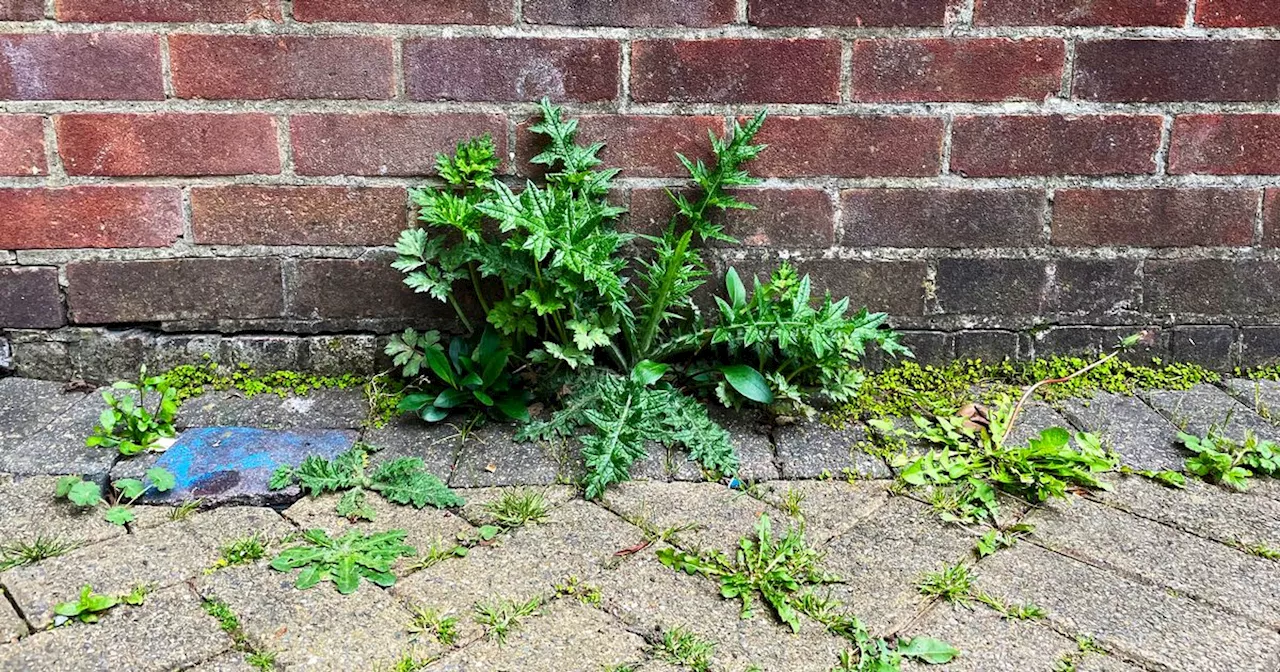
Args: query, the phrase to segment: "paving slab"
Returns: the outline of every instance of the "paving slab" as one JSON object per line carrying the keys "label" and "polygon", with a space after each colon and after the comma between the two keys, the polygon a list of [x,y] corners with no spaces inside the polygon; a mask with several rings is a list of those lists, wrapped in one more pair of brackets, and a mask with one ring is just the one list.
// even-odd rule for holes
{"label": "paving slab", "polygon": [[139,585],[151,585],[157,588],[164,588],[194,577],[218,558],[218,550],[204,545],[191,533],[176,527],[163,526],[76,549],[66,554],[0,573],[0,582],[31,625],[40,629],[52,623],[54,605],[77,597],[83,585],[91,585],[96,592],[111,595],[126,594]]}
{"label": "paving slab", "polygon": [[807,538],[814,544],[823,544],[871,515],[888,501],[891,481],[879,480],[864,480],[856,481],[833,480],[829,481],[772,481],[759,484],[760,497],[784,511],[787,499],[799,500],[800,515],[799,519],[805,526]]}
{"label": "paving slab", "polygon": [[55,499],[54,495],[58,478],[51,476],[34,477],[18,479],[0,473],[0,539],[0,546],[17,542],[32,542],[39,536],[55,538],[82,545],[125,535],[126,528],[103,521],[101,510],[81,508],[65,500]]}
{"label": "paving slab", "polygon": [[460,435],[452,425],[441,423],[426,423],[415,417],[400,417],[382,427],[365,429],[361,441],[379,449],[370,456],[371,465],[403,457],[415,457],[422,460],[426,469],[447,482],[454,469],[461,448]]}
{"label": "paving slab", "polygon": [[74,624],[33,634],[14,644],[0,648],[0,669],[17,671],[74,670],[88,672],[164,672],[189,668],[214,657],[230,648],[233,642],[203,610],[199,599],[186,585],[152,593],[141,606],[118,606],[106,614],[99,623],[90,625]]}
{"label": "paving slab", "polygon": [[412,605],[460,615],[459,636],[463,641],[479,636],[482,628],[470,618],[475,604],[497,600],[525,601],[535,597],[548,597],[554,593],[554,587],[573,577],[590,582],[607,563],[615,562],[615,552],[633,546],[643,539],[642,532],[603,508],[580,500],[576,500],[552,511],[546,522],[523,527],[501,536],[492,544],[473,548],[465,557],[448,559],[418,572],[399,582],[391,589],[394,594]]}
{"label": "paving slab", "polygon": [[667,546],[657,545],[630,558],[624,564],[601,577],[599,582],[603,608],[652,642],[661,642],[662,633],[680,627],[716,644],[712,661],[714,670],[745,670],[754,664],[760,669],[793,672],[826,672],[834,666],[845,643],[808,618],[802,617],[800,633],[794,633],[758,600],[752,617],[744,620],[740,614],[740,602],[720,597],[718,583],[700,576],[691,576],[664,566],[657,560],[656,551]]}
{"label": "paving slab", "polygon": [[448,483],[453,487],[482,487],[524,485],[549,485],[572,480],[574,469],[570,459],[578,457],[576,452],[570,453],[566,446],[543,442],[518,442],[513,439],[513,427],[505,424],[490,424],[470,432],[462,444],[456,467]]}
{"label": "paving slab", "polygon": [[28,634],[29,630],[25,622],[14,610],[7,600],[0,599],[0,645],[13,642]]}
{"label": "paving slab", "polygon": [[375,521],[352,522],[336,513],[336,506],[340,495],[332,494],[314,498],[305,496],[282,514],[300,529],[323,529],[332,536],[341,535],[354,528],[366,534],[393,529],[406,531],[405,543],[417,549],[419,556],[412,558],[403,558],[396,564],[401,571],[417,562],[433,545],[451,548],[459,534],[472,530],[471,525],[456,512],[431,508],[418,509],[389,502],[376,493],[368,493],[366,501],[375,511]]}
{"label": "paving slab", "polygon": [[1013,603],[1033,603],[1046,610],[1048,622],[1062,632],[1093,637],[1103,647],[1160,669],[1205,672],[1273,672],[1280,663],[1280,634],[1207,604],[1174,594],[1167,589],[1130,580],[1112,571],[1100,569],[1026,542],[986,558],[979,567],[977,587]]}
{"label": "paving slab", "polygon": [[275,572],[262,563],[231,568],[200,578],[196,585],[204,599],[224,601],[239,620],[245,636],[254,649],[276,651],[277,665],[287,670],[304,670],[314,672],[348,672],[352,670],[376,670],[395,661],[415,643],[407,629],[413,616],[383,589],[363,581],[355,593],[343,596],[328,581],[306,591],[294,588],[295,573]]}
{"label": "paving slab", "polygon": [[230,651],[192,669],[192,672],[260,672],[259,668],[251,667],[246,661],[246,654],[239,651]]}
{"label": "paving slab", "polygon": [[774,433],[777,457],[781,471],[781,477],[788,480],[808,478],[831,477],[841,478],[848,474],[869,478],[888,478],[892,475],[887,465],[880,459],[867,454],[856,447],[868,441],[868,430],[860,425],[850,425],[841,429],[836,429],[820,423],[804,423],[777,428]]}
{"label": "paving slab", "polygon": [[781,533],[787,520],[785,514],[739,490],[730,489],[720,483],[698,483],[676,482],[670,484],[629,482],[607,490],[602,499],[603,504],[627,520],[645,524],[657,531],[679,528],[672,539],[675,544],[692,551],[717,549],[731,555],[737,550],[739,538],[752,534],[762,514],[768,513],[776,524],[774,529]]}
{"label": "paving slab", "polygon": [[1112,568],[1213,604],[1274,628],[1280,628],[1280,563],[1250,555],[1216,542],[1076,496],[1072,506],[1055,503],[1032,512],[1026,520],[1036,526],[1032,537],[1039,543],[1054,550],[1097,566]]}
{"label": "paving slab", "polygon": [[[727,430],[739,459],[739,471],[736,476],[740,481],[752,482],[780,478],[780,470],[772,441],[760,418],[749,411],[736,411],[719,406],[709,406],[709,416]],[[702,466],[691,459],[685,449],[672,450],[673,480],[698,482],[708,480]]]}
{"label": "paving slab", "polygon": [[1200,384],[1187,391],[1167,391],[1155,390],[1142,393],[1147,401],[1173,423],[1180,430],[1199,436],[1205,436],[1212,426],[1224,435],[1237,440],[1242,440],[1247,432],[1251,432],[1261,439],[1275,440],[1280,438],[1280,429],[1215,386],[1208,384]]}
{"label": "paving slab", "polygon": [[316,389],[304,395],[289,394],[283,397],[269,393],[256,394],[247,398],[238,390],[215,391],[187,400],[181,407],[175,424],[180,428],[227,426],[256,427],[273,429],[356,429],[362,427],[368,415],[369,408],[362,391],[358,389]]}
{"label": "paving slab", "polygon": [[1178,429],[1165,418],[1137,397],[1101,392],[1088,399],[1069,399],[1064,402],[1064,412],[1074,423],[1099,436],[1104,446],[1118,454],[1123,464],[1134,469],[1158,471],[1164,470],[1183,471],[1186,456],[1191,454],[1183,448],[1177,438]]}
{"label": "paving slab", "polygon": [[1005,445],[1012,446],[1026,446],[1030,440],[1039,436],[1044,430],[1054,427],[1060,427],[1074,433],[1075,429],[1068,420],[1047,404],[1039,401],[1031,401],[1024,405],[1013,427],[1005,441]]}
{"label": "paving slab", "polygon": [[[1078,651],[1076,643],[1041,624],[1029,621],[1003,619],[997,612],[978,603],[968,607],[938,602],[924,616],[910,625],[902,634],[908,637],[927,636],[942,640],[957,648],[962,653],[942,669],[948,672],[988,672],[997,670],[1022,671],[1038,670],[1048,672],[1067,654],[1074,654]],[[910,660],[903,669],[920,671],[938,668]]]}
{"label": "paving slab", "polygon": [[22,439],[42,429],[87,396],[84,392],[64,393],[64,385],[60,383],[13,377],[0,378],[0,454],[21,448]]}
{"label": "paving slab", "polygon": [[1272,380],[1254,380],[1239,378],[1229,378],[1223,380],[1222,384],[1230,395],[1256,412],[1261,417],[1273,423],[1280,422],[1280,382]]}
{"label": "paving slab", "polygon": [[111,469],[118,457],[117,450],[85,445],[86,438],[92,435],[102,412],[108,406],[99,394],[84,396],[54,418],[43,428],[30,434],[6,448],[0,445],[0,473],[8,473],[20,476],[75,474],[104,485]]}
{"label": "paving slab", "polygon": [[176,504],[193,499],[202,499],[206,505],[236,502],[256,505],[294,501],[298,495],[296,487],[273,492],[268,486],[271,475],[279,465],[298,465],[308,455],[320,455],[331,458],[350,448],[358,436],[352,430],[293,430],[283,431],[241,427],[205,427],[183,431],[174,445],[158,456],[148,455],[118,463],[112,471],[112,479],[127,477],[139,478],[151,466],[163,467],[173,473],[176,479],[176,486],[166,493],[148,492],[141,502]]}
{"label": "paving slab", "polygon": [[553,486],[529,486],[510,488],[476,488],[455,490],[458,494],[466,500],[466,504],[457,512],[470,523],[477,526],[497,523],[496,518],[486,508],[509,493],[540,493],[549,509],[554,509],[576,498],[578,492],[574,487],[562,485]]}
{"label": "paving slab", "polygon": [[[1263,544],[1280,550],[1280,501],[1258,494],[1256,485],[1245,493],[1239,493],[1189,477],[1183,490],[1171,489],[1148,479],[1135,476],[1112,478],[1112,491],[1096,491],[1089,494],[1092,498],[1142,517],[1160,522],[1223,543]],[[1257,484],[1265,483],[1268,479],[1258,479]]]}
{"label": "paving slab", "polygon": [[825,548],[824,569],[840,576],[845,582],[832,587],[832,596],[848,606],[874,633],[889,634],[913,618],[926,603],[915,584],[927,573],[941,570],[958,562],[972,560],[975,537],[959,527],[942,523],[927,506],[904,497],[893,497],[872,515],[829,542]]}
{"label": "paving slab", "polygon": [[573,599],[557,599],[541,615],[528,619],[500,644],[487,638],[449,655],[425,669],[434,672],[563,672],[567,670],[606,670],[643,660],[646,643],[643,638],[622,628],[621,624],[602,611],[588,607]]}

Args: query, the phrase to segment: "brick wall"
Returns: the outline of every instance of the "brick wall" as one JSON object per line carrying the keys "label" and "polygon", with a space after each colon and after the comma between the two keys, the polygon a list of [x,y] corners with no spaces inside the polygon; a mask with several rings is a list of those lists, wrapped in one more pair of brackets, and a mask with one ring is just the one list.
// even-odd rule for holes
{"label": "brick wall", "polygon": [[409,218],[406,188],[431,180],[433,156],[464,136],[493,133],[515,180],[536,148],[527,129],[534,101],[547,95],[581,116],[584,136],[609,142],[605,160],[624,169],[618,197],[631,207],[630,226],[643,229],[669,212],[662,188],[682,184],[673,152],[706,155],[705,131],[767,106],[773,116],[762,132],[771,148],[755,167],[766,183],[747,196],[762,207],[730,221],[745,247],[717,251],[718,263],[762,271],[785,255],[832,290],[892,314],[924,358],[1094,352],[1134,326],[1161,328],[1150,353],[1227,365],[1258,363],[1280,351],[1280,224],[1280,2],[1268,0],[237,0],[0,0],[0,324],[18,370],[54,376],[81,371],[112,352],[132,357],[161,341],[183,352],[282,353],[282,364],[307,366],[317,335],[337,334],[372,353],[375,335],[407,325],[450,327],[444,306],[408,292],[388,265],[389,245]]}

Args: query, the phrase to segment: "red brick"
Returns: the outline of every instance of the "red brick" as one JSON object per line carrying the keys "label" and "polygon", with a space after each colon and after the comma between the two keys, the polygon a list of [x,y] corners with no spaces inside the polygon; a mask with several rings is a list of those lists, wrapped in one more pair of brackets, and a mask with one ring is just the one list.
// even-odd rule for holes
{"label": "red brick", "polygon": [[182,98],[231,99],[387,99],[393,95],[392,44],[390,38],[220,35],[174,35],[169,38],[171,69],[176,94]]}
{"label": "red brick", "polygon": [[750,24],[775,27],[802,26],[943,26],[949,0],[749,0],[748,13]]}
{"label": "red brick", "polygon": [[932,176],[939,174],[944,127],[941,119],[925,117],[853,116],[816,116],[812,117],[769,117],[756,138],[769,146],[749,169],[755,174],[773,177],[822,177]]}
{"label": "red brick", "polygon": [[5,148],[0,154],[0,175],[29,176],[47,174],[42,117],[34,115],[0,115],[0,147]]}
{"label": "red brick", "polygon": [[1280,115],[1251,115],[1183,115],[1175,120],[1170,157],[1170,172],[1177,174],[1280,174]]}
{"label": "red brick", "polygon": [[0,249],[14,249],[164,247],[174,242],[182,232],[182,201],[179,188],[161,187],[86,186],[54,189],[36,188],[0,189]]}
{"label": "red brick", "polygon": [[297,172],[304,175],[374,175],[417,176],[435,174],[436,153],[451,153],[462,140],[487,134],[493,137],[500,157],[506,157],[506,119],[500,115],[476,114],[418,114],[360,113],[356,114],[309,114],[292,116],[290,122],[294,160]]}
{"label": "red brick", "polygon": [[1258,317],[1280,315],[1280,265],[1272,261],[1247,259],[1179,259],[1157,260],[1146,261],[1144,273],[1144,312],[1164,315],[1184,314]]}
{"label": "red brick", "polygon": [[29,329],[58,328],[65,323],[57,268],[0,266],[0,329],[12,328]]}
{"label": "red brick", "polygon": [[811,39],[710,39],[706,40],[644,40],[633,42],[631,91],[633,100],[641,102],[790,103],[840,102],[841,47],[838,41]]}
{"label": "red brick", "polygon": [[[579,117],[579,140],[586,143],[605,142],[605,149],[599,154],[606,167],[623,169],[623,175],[630,177],[663,177],[686,176],[687,172],[677,158],[675,153],[680,153],[693,160],[710,160],[711,153],[708,131],[722,133],[725,128],[724,117],[690,116],[585,115]],[[529,129],[531,122],[526,121],[517,128],[517,163],[522,173],[537,176],[543,173],[544,166],[530,164],[528,160],[544,149],[545,136],[533,134]]]}
{"label": "red brick", "polygon": [[185,22],[236,23],[262,20],[281,21],[280,0],[57,0],[55,13],[58,20],[66,22]]}
{"label": "red brick", "polygon": [[43,0],[0,0],[0,21],[32,21],[44,18],[45,5]]}
{"label": "red brick", "polygon": [[1157,116],[1101,116],[1067,117],[1058,115],[1028,116],[979,116],[957,117],[953,127],[951,166],[953,171],[974,177],[1057,175],[1149,174],[1156,171],[1155,155],[1161,143],[1162,118]]}
{"label": "red brick", "polygon": [[1280,26],[1280,4],[1272,0],[1199,0],[1196,15],[1196,24],[1211,27],[1251,27]]}
{"label": "red brick", "polygon": [[263,114],[199,114],[162,113],[158,114],[81,114],[59,115],[55,120],[60,155],[68,174],[110,176],[173,176],[275,174],[280,172],[279,152],[276,145],[276,123],[271,116]]}
{"label": "red brick", "polygon": [[977,0],[975,8],[975,22],[979,25],[1012,25],[1027,26],[1050,25],[1081,26],[1182,26],[1186,15],[1187,0]]}
{"label": "red brick", "polygon": [[1263,244],[1269,247],[1280,247],[1280,188],[1270,188],[1265,191],[1263,211]]}
{"label": "red brick", "polygon": [[976,102],[1011,100],[1041,100],[1059,91],[1065,59],[1065,47],[1060,39],[1037,39],[1017,40],[992,38],[988,39],[902,39],[860,40],[855,43],[852,64],[852,85],[854,99],[863,101],[888,102],[945,101]]}
{"label": "red brick", "polygon": [[165,98],[158,36],[126,33],[78,33],[74,34],[36,34],[0,35],[0,99],[23,100],[160,100]]}
{"label": "red brick", "polygon": [[1052,225],[1052,240],[1055,244],[1073,246],[1138,246],[1161,247],[1196,246],[1243,246],[1252,244],[1254,219],[1259,197],[1259,191],[1244,189],[1067,189],[1056,192]]}
{"label": "red brick", "polygon": [[[779,189],[752,189],[735,190],[736,197],[755,206],[756,210],[732,210],[718,216],[724,223],[728,234],[740,240],[742,245],[750,247],[827,248],[834,244],[834,209],[830,197],[822,190],[801,188]],[[676,209],[664,188],[639,188],[631,191],[630,229],[652,235],[662,234]]]}
{"label": "red brick", "polygon": [[296,20],[306,22],[363,22],[368,23],[504,25],[514,23],[514,8],[512,0],[449,0],[445,1],[423,0],[293,0],[293,13]]}
{"label": "red brick", "polygon": [[243,245],[392,245],[408,223],[405,189],[397,187],[369,187],[309,186],[287,187],[238,185],[222,187],[194,187],[191,192],[192,223],[196,242],[205,244]]}
{"label": "red brick", "polygon": [[614,100],[619,93],[621,50],[619,43],[610,40],[521,38],[501,39],[463,37],[459,38],[424,38],[407,41],[404,50],[407,94],[415,100],[508,101],[535,101],[545,97],[558,101],[596,102]]}
{"label": "red brick", "polygon": [[1045,203],[1045,193],[1037,189],[853,189],[842,192],[844,234],[841,244],[848,247],[931,247],[954,248],[989,247],[1017,247],[1037,245],[1043,241],[1041,219]]}
{"label": "red brick", "polygon": [[204,319],[249,319],[280,316],[284,304],[280,265],[278,259],[238,258],[198,258],[137,261],[94,261],[69,263],[66,268],[68,308],[72,322],[82,324],[122,323]]}
{"label": "red brick", "polygon": [[683,0],[679,3],[662,0],[525,0],[523,7],[524,20],[530,23],[583,26],[666,27],[677,26],[708,27],[732,23],[736,16],[736,0]]}
{"label": "red brick", "polygon": [[1077,45],[1074,96],[1083,99],[1112,102],[1215,101],[1275,101],[1280,86],[1280,40],[1100,40],[1083,42]]}

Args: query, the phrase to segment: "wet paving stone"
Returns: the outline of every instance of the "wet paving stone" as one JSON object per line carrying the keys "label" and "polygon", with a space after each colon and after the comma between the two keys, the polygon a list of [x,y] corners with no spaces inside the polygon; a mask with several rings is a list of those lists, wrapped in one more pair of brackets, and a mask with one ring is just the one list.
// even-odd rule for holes
{"label": "wet paving stone", "polygon": [[86,510],[65,500],[54,499],[58,477],[47,476],[16,479],[0,473],[0,546],[23,542],[32,543],[39,537],[62,540],[69,543],[83,545],[125,535],[126,528],[103,521],[101,510]]}
{"label": "wet paving stone", "polygon": [[642,532],[603,508],[578,499],[553,510],[545,522],[520,528],[500,536],[492,543],[474,548],[464,557],[447,559],[417,572],[397,583],[390,591],[410,605],[460,615],[459,636],[463,641],[479,637],[482,628],[469,618],[476,603],[504,600],[523,602],[535,597],[548,597],[571,576],[590,583],[607,564],[615,562],[617,551],[634,546],[644,538]]}
{"label": "wet paving stone", "polygon": [[1231,378],[1223,381],[1223,385],[1229,394],[1256,412],[1261,417],[1273,423],[1280,421],[1280,382],[1269,380],[1253,380],[1238,378]]}
{"label": "wet paving stone", "polygon": [[646,644],[643,638],[622,628],[620,623],[601,611],[582,604],[572,598],[554,600],[541,615],[527,619],[501,644],[487,638],[449,655],[425,669],[434,672],[486,672],[498,670],[529,672],[562,672],[568,670],[609,670],[643,660]]}
{"label": "wet paving stone", "polygon": [[1120,455],[1123,464],[1137,470],[1182,470],[1185,459],[1190,453],[1181,447],[1177,437],[1178,429],[1139,398],[1100,392],[1090,399],[1072,399],[1064,402],[1064,412],[1074,423],[1099,436],[1104,446]]}
{"label": "wet paving stone", "polygon": [[202,598],[223,601],[238,618],[247,639],[254,648],[277,652],[277,664],[288,670],[305,670],[311,672],[347,672],[351,670],[376,670],[389,665],[405,653],[416,648],[428,655],[439,653],[439,646],[429,650],[430,643],[415,641],[408,629],[413,615],[382,589],[363,581],[355,593],[343,596],[328,581],[305,591],[294,587],[295,573],[275,572],[262,563],[228,568],[200,578],[196,585]]}
{"label": "wet paving stone", "polygon": [[[829,481],[770,481],[759,485],[762,498],[787,514],[791,519],[803,522],[806,532],[806,538],[815,544],[823,544],[873,514],[889,500],[889,481],[880,480],[854,481],[833,480]],[[798,503],[800,516],[791,515],[789,503]]]}
{"label": "wet paving stone", "polygon": [[99,623],[90,625],[74,624],[33,634],[14,644],[0,648],[0,669],[17,671],[73,670],[91,672],[163,672],[190,668],[231,648],[233,642],[220,628],[217,622],[205,613],[197,596],[185,584],[152,593],[142,606],[118,606],[106,614]]}
{"label": "wet paving stone", "polygon": [[23,438],[7,449],[0,445],[0,473],[8,473],[19,476],[34,475],[79,475],[104,485],[111,468],[119,456],[115,449],[85,446],[86,438],[92,435],[102,412],[108,406],[100,395],[93,394],[81,398],[39,430]]}
{"label": "wet paving stone", "polygon": [[674,543],[688,550],[715,549],[733,555],[742,536],[752,534],[762,514],[769,514],[781,530],[788,519],[785,514],[739,490],[730,489],[720,483],[688,483],[678,482],[667,484],[631,482],[607,490],[602,499],[604,505],[625,519],[657,531],[671,530],[675,532],[671,538]]}
{"label": "wet paving stone", "polygon": [[752,618],[742,619],[739,601],[722,598],[717,583],[701,576],[691,576],[664,566],[657,559],[656,552],[664,545],[659,545],[641,552],[599,579],[603,608],[652,642],[661,642],[663,632],[682,628],[716,644],[711,667],[715,670],[746,670],[753,664],[764,670],[785,670],[789,672],[826,672],[834,666],[844,645],[843,640],[830,634],[819,624],[803,617],[800,633],[793,633],[789,627],[779,622],[768,607],[757,603]]}
{"label": "wet paving stone", "polygon": [[991,556],[979,565],[977,587],[1012,603],[1034,603],[1048,612],[1048,622],[1061,632],[1092,637],[1103,647],[1161,669],[1206,672],[1272,672],[1280,662],[1280,634],[1203,603],[1171,593],[1166,589],[1134,581],[1024,542]]}
{"label": "wet paving stone", "polygon": [[1111,568],[1135,576],[1236,613],[1273,628],[1280,628],[1280,563],[1246,554],[1215,541],[1207,540],[1150,520],[1133,516],[1120,510],[1082,498],[1074,498],[1073,506],[1057,503],[1033,512],[1026,520],[1036,526],[1033,537],[1042,545],[1093,565]]}
{"label": "wet paving stone", "polygon": [[431,473],[447,482],[452,474],[461,449],[460,436],[457,430],[451,425],[439,423],[426,423],[414,417],[403,417],[391,421],[383,427],[365,429],[360,440],[379,450],[370,456],[370,463],[375,464],[404,457],[414,457],[422,460],[425,468]]}
{"label": "wet paving stone", "polygon": [[1045,403],[1036,401],[1032,401],[1024,405],[1005,441],[1006,446],[1024,446],[1032,439],[1038,437],[1044,430],[1055,427],[1063,428],[1070,432],[1074,433],[1075,429],[1067,419]]}
{"label": "wet paving stone", "polygon": [[302,395],[290,394],[283,397],[269,393],[256,394],[247,398],[237,390],[211,392],[188,400],[182,406],[175,425],[182,429],[197,427],[255,427],[267,429],[357,429],[363,426],[368,414],[368,404],[361,389],[317,389]]}
{"label": "wet paving stone", "polygon": [[449,481],[450,486],[464,488],[523,485],[549,485],[566,480],[572,480],[575,468],[572,462],[578,455],[564,446],[541,442],[517,442],[512,437],[514,429],[507,425],[490,425],[471,432],[462,444],[456,467]]}
{"label": "wet paving stone", "polygon": [[1274,440],[1280,437],[1280,429],[1218,388],[1208,384],[1200,384],[1187,391],[1149,391],[1142,393],[1150,404],[1167,418],[1180,430],[1198,436],[1205,436],[1212,426],[1226,436],[1236,440],[1242,440],[1247,432],[1251,432],[1262,439]]}
{"label": "wet paving stone", "polygon": [[858,615],[874,633],[884,634],[893,632],[920,611],[926,602],[915,585],[925,574],[941,570],[958,562],[971,560],[976,537],[956,526],[943,524],[925,505],[903,497],[893,497],[873,514],[826,544],[824,568],[842,578],[843,582],[832,587],[831,594]]}
{"label": "wet paving stone", "polygon": [[1132,476],[1115,478],[1112,491],[1095,491],[1089,495],[1100,501],[1139,516],[1227,544],[1262,544],[1280,550],[1280,502],[1257,492],[1268,479],[1258,479],[1249,492],[1240,493],[1188,477],[1185,490],[1172,489],[1144,478]]}
{"label": "wet paving stone", "polygon": [[60,383],[12,377],[0,378],[0,455],[21,448],[21,439],[41,430],[55,419],[61,416],[87,396],[84,392],[63,393],[64,385]]}
{"label": "wet paving stone", "polygon": [[868,440],[867,429],[859,425],[851,425],[842,429],[835,429],[819,423],[806,423],[777,428],[775,434],[777,458],[781,466],[781,477],[788,480],[827,477],[842,478],[849,474],[867,478],[887,478],[891,476],[888,466],[880,459],[867,454],[857,447]]}

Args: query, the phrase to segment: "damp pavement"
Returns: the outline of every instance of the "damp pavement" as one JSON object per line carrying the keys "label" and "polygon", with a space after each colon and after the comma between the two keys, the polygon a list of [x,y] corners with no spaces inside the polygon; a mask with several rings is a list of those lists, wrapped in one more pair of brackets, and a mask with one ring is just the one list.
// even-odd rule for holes
{"label": "damp pavement", "polygon": [[[656,452],[633,470],[641,479],[611,489],[598,502],[585,501],[574,486],[583,469],[573,449],[513,441],[508,427],[489,425],[460,438],[457,427],[396,420],[381,428],[365,428],[367,405],[358,391],[322,390],[300,398],[213,392],[183,404],[178,442],[164,454],[124,459],[83,445],[104,405],[98,396],[42,381],[0,378],[0,548],[52,538],[75,546],[67,553],[0,572],[0,671],[88,670],[117,671],[386,670],[675,671],[660,652],[663,633],[682,627],[715,645],[709,670],[832,671],[847,643],[805,617],[796,633],[761,606],[746,620],[710,579],[675,572],[657,561],[660,548],[731,552],[764,514],[779,528],[803,523],[808,542],[822,551],[824,569],[841,577],[828,593],[860,617],[874,635],[891,639],[927,635],[952,643],[962,654],[938,670],[1280,672],[1280,562],[1262,551],[1280,549],[1280,483],[1263,479],[1241,494],[1189,479],[1186,490],[1173,490],[1141,477],[1110,474],[1110,491],[1081,492],[1040,507],[1006,506],[1007,521],[1034,524],[1034,532],[1012,547],[977,560],[973,543],[985,531],[941,523],[928,504],[894,487],[890,465],[858,449],[869,429],[809,426],[763,428],[738,416],[722,417],[742,455],[742,484],[711,482],[681,453]],[[1021,432],[1056,425],[1095,432],[1134,470],[1178,469],[1186,456],[1175,434],[1221,426],[1228,434],[1280,439],[1269,409],[1280,408],[1280,383],[1232,380],[1183,392],[1147,392],[1133,398],[1108,394],[1029,409]],[[420,557],[494,523],[486,506],[513,489],[541,492],[549,507],[548,517],[432,563],[400,561],[395,585],[384,588],[363,581],[354,595],[341,595],[328,584],[297,591],[293,576],[270,569],[268,560],[299,530],[403,530]],[[396,506],[371,495],[376,521],[352,523],[335,515],[336,496],[306,498],[295,489],[272,492],[265,485],[272,468],[312,453],[335,455],[359,440],[379,448],[372,461],[416,455],[468,502],[452,511]],[[180,481],[172,493],[135,507],[136,519],[124,528],[52,497],[58,475],[75,474],[100,482],[139,475],[152,465],[167,467]],[[957,605],[922,596],[916,586],[924,575],[961,562],[970,565],[975,588],[1008,605],[1036,605],[1044,618],[1010,620],[979,602]],[[54,605],[74,598],[85,584],[104,594],[123,594],[142,584],[152,589],[142,606],[117,606],[95,624],[55,624]],[[498,642],[473,617],[477,604],[537,599],[542,605]],[[219,569],[222,548],[255,533],[268,544],[265,559]],[[413,626],[422,611],[457,617],[456,636],[447,644]],[[231,634],[205,608],[223,604],[240,622]],[[274,653],[270,667],[251,667],[250,652]],[[199,497],[201,508],[184,517],[175,506]],[[410,658],[422,667],[395,667]]]}

